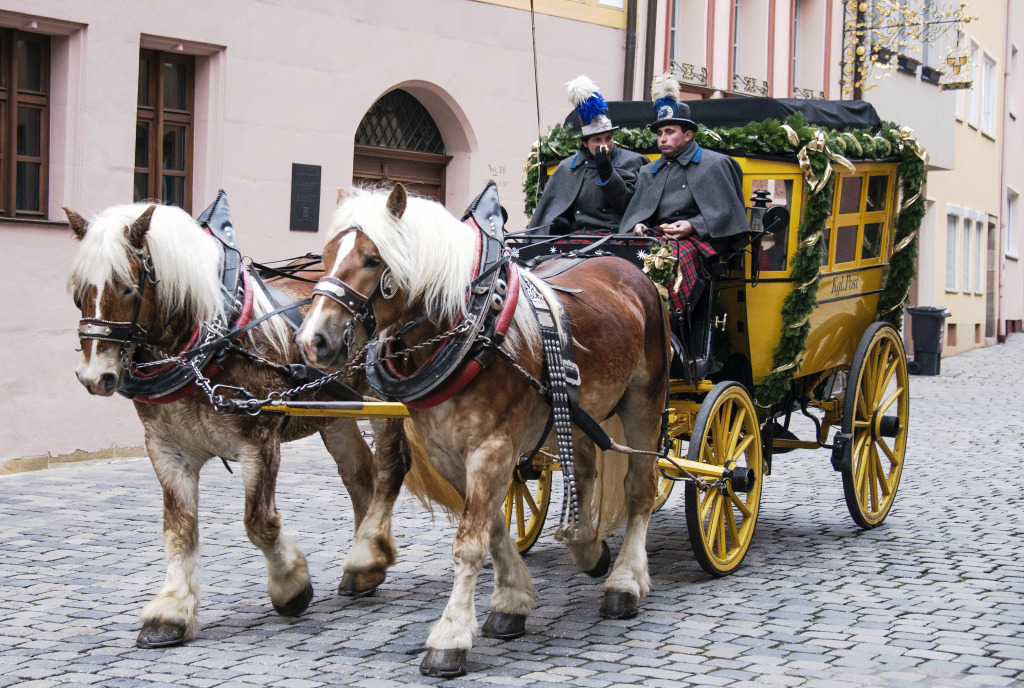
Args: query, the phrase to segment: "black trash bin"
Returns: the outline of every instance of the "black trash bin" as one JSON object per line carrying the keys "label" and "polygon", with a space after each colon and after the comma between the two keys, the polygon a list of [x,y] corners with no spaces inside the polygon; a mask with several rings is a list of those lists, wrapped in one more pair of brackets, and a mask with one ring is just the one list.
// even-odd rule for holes
{"label": "black trash bin", "polygon": [[908,369],[911,374],[924,375],[940,375],[941,361],[941,355],[944,338],[944,320],[952,314],[945,307],[929,306],[907,307],[907,312],[912,316],[911,327],[914,352],[914,360],[909,364]]}

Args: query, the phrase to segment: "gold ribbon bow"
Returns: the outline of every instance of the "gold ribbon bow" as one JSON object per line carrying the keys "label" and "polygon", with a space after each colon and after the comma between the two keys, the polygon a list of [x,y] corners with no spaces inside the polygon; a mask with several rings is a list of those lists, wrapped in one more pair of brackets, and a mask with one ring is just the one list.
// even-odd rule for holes
{"label": "gold ribbon bow", "polygon": [[782,129],[786,132],[790,145],[796,148],[799,144],[799,137],[793,128],[786,124],[782,124]]}
{"label": "gold ribbon bow", "polygon": [[709,138],[713,139],[719,144],[723,143],[722,137],[716,132],[714,130],[705,128],[703,130]]}
{"label": "gold ribbon bow", "polygon": [[903,126],[900,130],[901,143],[905,147],[910,147],[917,156],[927,165],[929,161],[929,155],[927,152],[916,139],[913,131],[910,127]]}
{"label": "gold ribbon bow", "polygon": [[842,135],[844,139],[849,140],[856,149],[858,156],[863,156],[863,149],[860,143],[857,138],[853,134],[845,131]]}
{"label": "gold ribbon bow", "polygon": [[894,247],[893,251],[893,255],[903,250],[909,246],[911,242],[915,239],[917,233],[916,229],[903,239]]}
{"label": "gold ribbon bow", "polygon": [[827,153],[827,140],[822,130],[817,130],[812,138],[797,154],[798,161],[811,191],[811,195],[817,194],[824,187],[831,175],[832,171],[830,164],[825,167],[823,176],[820,180],[812,169],[809,152]]}

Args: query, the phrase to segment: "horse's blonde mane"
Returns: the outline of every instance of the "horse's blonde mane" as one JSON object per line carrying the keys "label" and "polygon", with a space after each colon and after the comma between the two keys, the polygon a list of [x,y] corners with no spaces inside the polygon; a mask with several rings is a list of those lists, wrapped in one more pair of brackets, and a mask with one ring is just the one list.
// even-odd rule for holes
{"label": "horse's blonde mane", "polygon": [[[332,217],[326,238],[327,242],[346,230],[357,227],[375,244],[382,258],[407,294],[409,303],[422,302],[426,312],[436,312],[435,323],[441,325],[448,324],[465,311],[466,289],[472,279],[473,270],[477,262],[477,240],[473,230],[454,216],[441,204],[431,199],[409,196],[402,218],[396,220],[386,208],[388,191],[354,189],[351,195],[342,201]],[[522,344],[521,336],[533,341],[533,320],[525,303],[516,310],[515,321],[518,326],[509,330],[509,346],[513,351]]]}
{"label": "horse's blonde mane", "polygon": [[[144,242],[159,282],[155,287],[160,318],[167,319],[182,317],[189,328],[219,318],[225,320],[224,301],[219,275],[221,254],[216,242],[191,216],[175,206],[156,205]],[[68,282],[69,289],[81,296],[83,290],[90,286],[109,286],[117,283],[135,286],[137,282],[131,271],[130,256],[134,250],[127,238],[127,229],[151,203],[112,206],[99,213],[89,224],[73,262]],[[282,352],[287,351],[289,336],[283,325],[274,318],[260,326]],[[271,310],[270,302],[256,289],[253,319]]]}

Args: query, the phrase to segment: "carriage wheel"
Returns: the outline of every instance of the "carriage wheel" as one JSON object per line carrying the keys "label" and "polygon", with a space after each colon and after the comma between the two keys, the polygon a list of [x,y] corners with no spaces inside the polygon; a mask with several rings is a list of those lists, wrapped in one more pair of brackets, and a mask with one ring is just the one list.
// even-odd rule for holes
{"label": "carriage wheel", "polygon": [[515,541],[520,554],[526,554],[537,541],[541,533],[550,502],[553,471],[549,468],[538,470],[525,462],[526,457],[520,457],[520,463],[514,471],[503,507],[506,525]]}
{"label": "carriage wheel", "polygon": [[845,498],[851,516],[860,527],[866,529],[874,528],[884,521],[894,501],[902,471],[908,431],[910,393],[906,357],[902,340],[896,329],[887,323],[878,322],[871,325],[861,339],[852,363],[843,409],[842,432],[852,436],[849,463],[841,466]]}
{"label": "carriage wheel", "polygon": [[755,408],[750,395],[742,384],[727,381],[717,384],[704,400],[696,417],[688,451],[688,459],[729,468],[737,478],[712,482],[702,491],[693,480],[686,482],[684,495],[689,538],[698,562],[705,571],[714,576],[724,576],[734,571],[744,558],[753,536],[759,509],[763,468],[760,431]]}
{"label": "carriage wheel", "polygon": [[661,475],[659,471],[659,480],[655,497],[652,513],[658,511],[664,506],[671,494],[676,481]]}

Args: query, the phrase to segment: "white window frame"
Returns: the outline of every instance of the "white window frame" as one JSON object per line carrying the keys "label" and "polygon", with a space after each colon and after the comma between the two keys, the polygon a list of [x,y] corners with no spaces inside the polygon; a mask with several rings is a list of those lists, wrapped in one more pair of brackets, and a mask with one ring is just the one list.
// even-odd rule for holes
{"label": "white window frame", "polygon": [[946,246],[945,287],[946,292],[954,293],[958,291],[959,243],[958,239],[959,229],[963,219],[961,210],[952,206],[947,206]]}
{"label": "white window frame", "polygon": [[973,277],[972,269],[976,262],[972,254],[972,239],[974,223],[973,218],[968,216],[964,216],[961,223],[962,257],[961,292],[967,294],[971,292],[972,277]]}
{"label": "white window frame", "polygon": [[969,71],[971,79],[971,87],[967,94],[967,123],[972,127],[977,129],[979,120],[979,94],[980,90],[979,83],[979,45],[976,41],[972,40],[970,44],[970,56]]}
{"label": "white window frame", "polygon": [[1018,249],[1018,245],[1020,233],[1020,212],[1019,193],[1013,188],[1008,186],[1006,189],[1006,215],[1004,219],[1005,229],[1005,244],[1004,253],[1005,257],[1015,260],[1019,259]]}
{"label": "white window frame", "polygon": [[1009,70],[1009,76],[1007,80],[1007,91],[1005,95],[1008,113],[1012,119],[1016,119],[1018,94],[1019,88],[1018,82],[1019,78],[1018,63],[1018,49],[1016,45],[1011,43]]}
{"label": "white window frame", "polygon": [[997,101],[997,61],[987,51],[983,51],[981,59],[981,91],[979,95],[981,128],[982,133],[994,139],[996,135]]}
{"label": "white window frame", "polygon": [[987,240],[986,242],[988,228],[987,221],[980,220],[976,220],[975,225],[975,256],[974,293],[977,295],[984,295],[984,278],[987,273]]}

